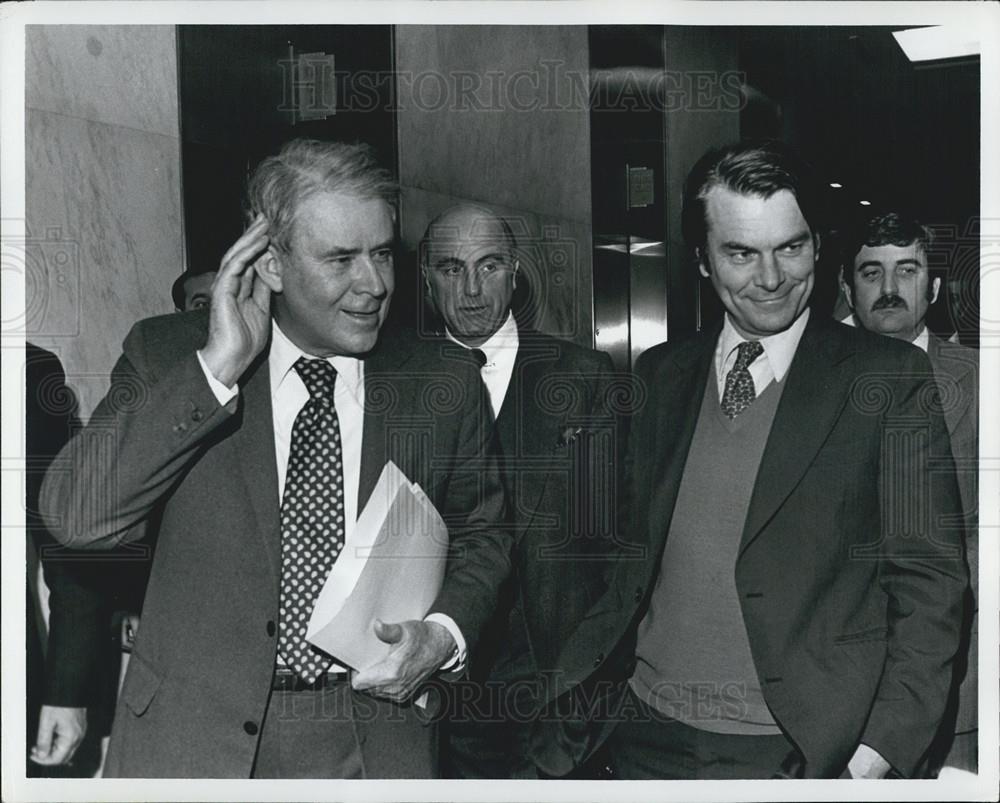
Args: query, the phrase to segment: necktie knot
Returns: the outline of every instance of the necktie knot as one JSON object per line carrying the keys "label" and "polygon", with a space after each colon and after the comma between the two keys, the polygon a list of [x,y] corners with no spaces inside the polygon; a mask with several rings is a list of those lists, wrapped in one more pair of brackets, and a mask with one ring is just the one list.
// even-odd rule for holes
{"label": "necktie knot", "polygon": [[481,369],[487,364],[487,358],[485,353],[482,349],[476,348],[469,351],[478,368]]}
{"label": "necktie knot", "polygon": [[763,353],[763,345],[758,341],[746,341],[739,344],[737,356],[734,367],[735,370],[744,370],[759,356]]}
{"label": "necktie knot", "polygon": [[332,402],[334,389],[337,373],[331,364],[325,359],[309,359],[302,357],[295,362],[294,367],[308,390],[311,400],[319,402]]}

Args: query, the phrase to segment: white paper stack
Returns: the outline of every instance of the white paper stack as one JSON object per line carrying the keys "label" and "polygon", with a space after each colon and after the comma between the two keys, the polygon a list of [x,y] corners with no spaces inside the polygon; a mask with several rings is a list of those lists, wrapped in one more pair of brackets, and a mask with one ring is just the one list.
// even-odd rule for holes
{"label": "white paper stack", "polygon": [[378,482],[358,520],[352,538],[336,561],[316,601],[307,632],[307,640],[331,655],[341,664],[356,670],[361,670],[385,658],[391,646],[375,637],[373,627],[376,619],[391,623],[424,617],[440,590],[444,575],[448,542],[447,529],[440,515],[418,484],[412,483],[391,460],[385,466]]}

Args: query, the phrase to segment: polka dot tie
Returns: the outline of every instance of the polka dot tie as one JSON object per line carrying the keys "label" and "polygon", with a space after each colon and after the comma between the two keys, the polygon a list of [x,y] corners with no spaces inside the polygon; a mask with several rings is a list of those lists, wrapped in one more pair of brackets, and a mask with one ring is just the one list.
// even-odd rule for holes
{"label": "polka dot tie", "polygon": [[734,419],[751,405],[756,396],[754,383],[748,367],[763,351],[763,346],[757,341],[747,341],[739,344],[737,357],[735,363],[726,376],[725,388],[721,404],[722,411],[730,420]]}
{"label": "polka dot tie", "polygon": [[342,453],[339,424],[334,404],[335,369],[326,360],[301,358],[293,365],[309,391],[310,397],[294,421],[280,517],[282,558],[281,571],[279,649],[287,664],[307,683],[315,681],[330,665],[332,658],[307,642],[305,636],[314,603],[344,542],[345,530]]}

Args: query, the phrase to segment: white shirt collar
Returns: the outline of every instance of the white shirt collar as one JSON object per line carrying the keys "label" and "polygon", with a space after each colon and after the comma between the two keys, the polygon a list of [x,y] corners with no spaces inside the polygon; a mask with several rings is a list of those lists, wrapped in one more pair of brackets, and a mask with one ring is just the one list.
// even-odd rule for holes
{"label": "white shirt collar", "polygon": [[[927,353],[929,346],[929,330],[925,324],[921,331],[911,343]],[[840,322],[853,327],[857,326],[856,318],[853,312]]]}
{"label": "white shirt collar", "polygon": [[[272,318],[272,336],[270,350],[268,357],[272,398],[293,368],[296,361],[301,357],[316,359],[315,355],[306,354],[284,334],[276,322]],[[337,388],[345,387],[357,401],[361,401],[362,375],[362,361],[354,357],[342,356],[333,356],[325,359],[336,369],[338,377]]]}
{"label": "white shirt collar", "polygon": [[[486,366],[495,365],[503,352],[516,351],[519,345],[519,335],[517,325],[512,313],[508,313],[507,318],[501,326],[490,338],[477,348],[481,349],[486,357]],[[449,340],[467,349],[473,348],[454,337],[446,327],[446,335]]]}
{"label": "white shirt collar", "polygon": [[[759,339],[776,381],[781,382],[789,369],[810,314],[808,306],[791,326],[782,332]],[[727,312],[719,342],[720,366],[725,365],[729,356],[746,338],[736,331]]]}

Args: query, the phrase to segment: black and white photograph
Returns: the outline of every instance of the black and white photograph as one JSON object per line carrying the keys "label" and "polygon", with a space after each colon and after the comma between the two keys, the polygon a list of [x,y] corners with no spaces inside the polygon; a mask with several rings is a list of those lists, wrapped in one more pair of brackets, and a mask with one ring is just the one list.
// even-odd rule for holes
{"label": "black and white photograph", "polygon": [[3,348],[3,799],[8,800],[995,800],[1000,783],[999,433],[990,402],[1000,390],[1000,5],[974,2],[410,2],[222,2],[35,2],[0,7]]}

